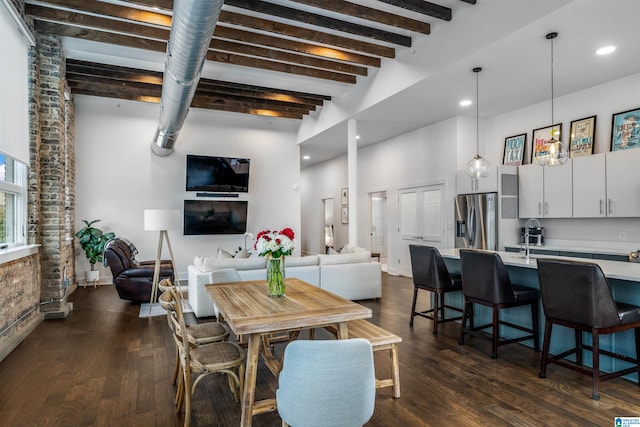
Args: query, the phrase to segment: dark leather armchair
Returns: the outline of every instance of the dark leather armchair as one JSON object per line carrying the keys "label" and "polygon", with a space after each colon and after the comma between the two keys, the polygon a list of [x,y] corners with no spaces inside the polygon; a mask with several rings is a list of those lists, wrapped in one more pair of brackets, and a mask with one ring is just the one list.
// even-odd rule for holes
{"label": "dark leather armchair", "polygon": [[[106,243],[103,255],[103,262],[110,267],[113,278],[113,283],[121,299],[139,302],[147,302],[150,300],[155,266],[155,261],[149,261],[139,262],[134,259],[138,251],[133,244],[127,240],[122,238],[115,238],[110,240]],[[170,261],[162,260],[159,277],[159,281],[165,279],[174,280],[174,272]]]}

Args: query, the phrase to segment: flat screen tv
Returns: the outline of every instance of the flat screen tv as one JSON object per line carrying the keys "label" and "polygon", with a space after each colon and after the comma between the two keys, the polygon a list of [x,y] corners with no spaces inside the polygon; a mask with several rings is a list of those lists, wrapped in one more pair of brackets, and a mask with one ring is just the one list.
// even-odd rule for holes
{"label": "flat screen tv", "polygon": [[184,235],[244,234],[246,231],[248,202],[235,200],[233,201],[209,200],[184,200]]}
{"label": "flat screen tv", "polygon": [[187,155],[186,168],[186,191],[230,192],[248,192],[249,180],[250,159],[246,158],[223,157],[192,155]]}

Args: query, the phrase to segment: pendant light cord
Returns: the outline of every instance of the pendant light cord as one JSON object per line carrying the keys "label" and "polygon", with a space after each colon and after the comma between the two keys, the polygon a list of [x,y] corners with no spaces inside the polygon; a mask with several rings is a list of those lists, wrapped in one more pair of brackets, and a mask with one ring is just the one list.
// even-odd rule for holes
{"label": "pendant light cord", "polygon": [[476,156],[479,156],[479,73],[480,69],[476,73]]}
{"label": "pendant light cord", "polygon": [[554,123],[554,63],[553,38],[551,38],[551,118],[552,116],[551,125],[555,124]]}
{"label": "pendant light cord", "polygon": [[476,157],[479,157],[479,72],[482,71],[482,67],[477,67],[472,70],[476,75]]}

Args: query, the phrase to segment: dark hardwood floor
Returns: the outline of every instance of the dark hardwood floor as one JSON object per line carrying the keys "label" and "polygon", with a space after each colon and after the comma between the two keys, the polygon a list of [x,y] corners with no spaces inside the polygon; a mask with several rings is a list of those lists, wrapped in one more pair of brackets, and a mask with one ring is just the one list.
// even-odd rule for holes
{"label": "dark hardwood floor", "polygon": [[[498,360],[489,359],[489,341],[468,338],[464,346],[457,345],[459,323],[444,324],[437,338],[431,335],[431,321],[417,317],[413,331],[408,327],[412,290],[411,279],[383,275],[383,299],[361,302],[373,310],[375,323],[401,336],[400,355],[402,397],[392,399],[390,388],[378,390],[374,416],[367,426],[543,426],[613,426],[616,416],[640,416],[640,386],[619,378],[602,384],[600,402],[591,400],[590,378],[553,365],[549,367],[548,379],[542,380],[537,377],[539,356],[529,348],[517,344],[501,347]],[[164,316],[138,319],[139,306],[119,300],[114,289],[109,286],[79,289],[69,297],[75,307],[67,319],[45,321],[13,352],[0,363],[0,426],[181,426],[183,414],[175,414],[173,408],[174,389],[169,378],[175,356]],[[240,407],[233,399],[224,377],[212,375],[200,385],[194,398],[192,421],[193,426],[235,426],[239,424]],[[276,379],[261,364],[256,395],[258,399],[274,396]],[[277,412],[254,416],[254,427],[281,426]],[[376,369],[388,375],[387,352],[376,353]],[[316,336],[324,337],[324,330]]]}

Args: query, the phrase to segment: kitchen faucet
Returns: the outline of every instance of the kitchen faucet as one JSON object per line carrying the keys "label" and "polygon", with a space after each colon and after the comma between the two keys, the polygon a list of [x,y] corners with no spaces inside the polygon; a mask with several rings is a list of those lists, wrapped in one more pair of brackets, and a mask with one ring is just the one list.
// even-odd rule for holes
{"label": "kitchen faucet", "polygon": [[525,227],[525,260],[527,263],[530,262],[530,245],[529,241],[530,237],[530,226],[535,225],[539,230],[541,227],[541,225],[539,221],[535,218],[531,218],[526,222]]}

